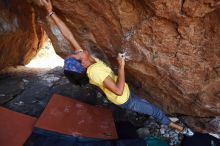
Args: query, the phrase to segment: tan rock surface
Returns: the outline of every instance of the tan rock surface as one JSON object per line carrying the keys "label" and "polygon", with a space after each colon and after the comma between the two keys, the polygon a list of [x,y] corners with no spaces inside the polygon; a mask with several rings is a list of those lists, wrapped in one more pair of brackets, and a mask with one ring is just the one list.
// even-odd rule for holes
{"label": "tan rock surface", "polygon": [[34,9],[25,1],[15,0],[9,1],[5,0],[1,0],[3,1],[0,1],[0,69],[2,69],[8,66],[23,65],[28,63],[36,54],[46,38],[46,36],[44,32],[40,26],[36,23],[36,17],[34,11]]}
{"label": "tan rock surface", "polygon": [[[84,48],[90,50],[95,54],[101,56],[114,67],[116,64],[114,60],[118,52],[126,48],[131,56],[131,60],[127,62],[126,69],[128,79],[138,82],[142,90],[139,94],[148,93],[152,96],[143,96],[156,104],[162,108],[168,113],[176,113],[204,117],[216,116],[220,115],[220,13],[219,0],[200,0],[197,2],[177,0],[142,0],[138,1],[130,0],[64,0],[53,0],[54,10],[69,27],[74,34],[76,38]],[[40,2],[36,0],[28,0],[36,13],[37,23],[33,16],[35,14],[30,15],[31,9],[26,8],[25,11],[29,12],[19,19],[19,26],[26,28],[17,30],[15,26],[12,18],[6,21],[10,27],[9,32],[15,29],[16,37],[11,35],[4,37],[0,36],[1,44],[8,46],[6,52],[3,47],[0,48],[2,58],[1,63],[5,65],[12,65],[21,63],[25,63],[32,58],[30,54],[36,52],[37,44],[40,39],[36,32],[39,22],[52,41],[56,51],[60,56],[64,56],[71,51],[69,46],[57,28],[49,18],[45,18],[45,14],[42,8],[36,4]],[[16,48],[24,49],[13,54],[12,48],[16,44]],[[22,42],[20,46],[15,43],[8,42]],[[6,56],[16,60],[7,60]],[[7,36],[5,31],[3,35]],[[22,21],[24,16],[25,22]],[[11,17],[15,16],[12,13]]]}

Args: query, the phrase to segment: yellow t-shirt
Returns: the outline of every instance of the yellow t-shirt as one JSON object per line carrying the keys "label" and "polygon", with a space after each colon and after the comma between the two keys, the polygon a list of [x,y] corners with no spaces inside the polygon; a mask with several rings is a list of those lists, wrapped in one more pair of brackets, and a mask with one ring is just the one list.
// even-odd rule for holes
{"label": "yellow t-shirt", "polygon": [[103,83],[107,76],[109,76],[115,81],[117,81],[117,77],[113,72],[110,67],[108,67],[105,63],[100,60],[96,58],[94,58],[96,61],[97,62],[91,65],[87,68],[87,74],[89,78],[89,82],[94,85],[98,86],[106,95],[108,99],[109,100],[115,104],[119,105],[124,103],[128,100],[130,93],[130,91],[128,87],[127,83],[125,83],[124,90],[122,96],[119,96],[115,94],[111,91],[106,88],[104,88]]}

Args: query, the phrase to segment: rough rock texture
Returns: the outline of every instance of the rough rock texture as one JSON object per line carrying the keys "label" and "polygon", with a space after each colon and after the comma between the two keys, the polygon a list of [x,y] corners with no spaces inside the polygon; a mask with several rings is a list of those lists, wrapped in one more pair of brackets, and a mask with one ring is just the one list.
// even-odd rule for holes
{"label": "rough rock texture", "polygon": [[[69,1],[53,0],[54,10],[67,24],[83,47],[99,54],[105,54],[112,65],[115,64],[115,57],[118,52],[126,48],[131,56],[131,60],[126,65],[127,78],[132,78],[132,80],[137,80],[136,84],[151,95],[149,99],[170,113],[178,113],[203,117],[220,115],[220,32],[220,1],[208,0],[193,1],[187,0],[184,1],[180,0],[143,0],[139,1],[129,0],[111,0]],[[64,45],[68,46],[58,30],[51,20],[45,19],[45,15],[39,7],[35,7],[38,16],[45,25],[43,25],[54,45],[58,54],[61,54]]]}
{"label": "rough rock texture", "polygon": [[42,29],[35,21],[35,15],[34,10],[27,2],[18,0],[1,0],[0,3],[0,70],[8,66],[12,66],[22,64],[27,64],[36,54],[46,38],[45,32]]}
{"label": "rough rock texture", "polygon": [[[138,94],[150,94],[151,96],[142,96],[147,98],[164,109],[168,113],[176,113],[204,117],[216,116],[220,115],[220,0],[200,0],[196,1],[184,0],[88,0],[53,0],[54,10],[59,17],[70,27],[76,38],[84,48],[90,50],[95,54],[100,56],[112,65],[116,65],[115,58],[118,52],[126,48],[131,56],[131,60],[126,64],[127,79],[130,79],[132,83],[142,89]],[[2,2],[3,7],[0,19],[5,18],[4,13],[11,17],[1,22],[7,23],[11,27],[4,28],[0,31],[4,34],[0,36],[1,46],[7,47],[0,47],[1,55],[1,64],[9,65],[25,63],[31,58],[31,54],[37,50],[40,40],[39,30],[38,23],[42,26],[47,33],[53,44],[57,53],[61,56],[65,56],[71,49],[57,28],[49,18],[45,18],[45,12],[39,5],[39,0],[28,0],[30,7],[25,2],[23,3],[13,0],[13,3],[6,0]],[[14,52],[13,48],[15,44],[19,51]],[[5,57],[16,58],[8,61]],[[21,14],[21,8],[23,13],[16,19],[16,15]],[[8,6],[16,9],[6,9]],[[18,30],[17,25],[20,26]]]}

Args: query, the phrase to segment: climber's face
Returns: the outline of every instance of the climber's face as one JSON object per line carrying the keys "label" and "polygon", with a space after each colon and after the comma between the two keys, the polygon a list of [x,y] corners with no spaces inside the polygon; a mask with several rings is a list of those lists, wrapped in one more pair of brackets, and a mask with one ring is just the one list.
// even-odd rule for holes
{"label": "climber's face", "polygon": [[84,68],[88,68],[91,63],[90,62],[90,56],[88,52],[89,51],[84,50],[86,51],[81,51],[83,50],[79,51],[71,55],[73,57],[79,61]]}
{"label": "climber's face", "polygon": [[90,64],[90,58],[89,60],[90,56],[88,52],[89,51],[82,51],[81,53],[80,51],[79,57],[80,55],[80,59],[79,60],[81,64],[84,68],[88,68]]}

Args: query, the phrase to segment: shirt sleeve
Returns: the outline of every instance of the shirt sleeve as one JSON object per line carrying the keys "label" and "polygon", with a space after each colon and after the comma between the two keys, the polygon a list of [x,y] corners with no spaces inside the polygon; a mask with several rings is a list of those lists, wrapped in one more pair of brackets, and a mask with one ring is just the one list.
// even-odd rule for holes
{"label": "shirt sleeve", "polygon": [[103,82],[107,77],[108,76],[111,74],[105,70],[98,68],[95,69],[92,69],[90,73],[90,75],[89,75],[91,80],[99,85],[103,85]]}

